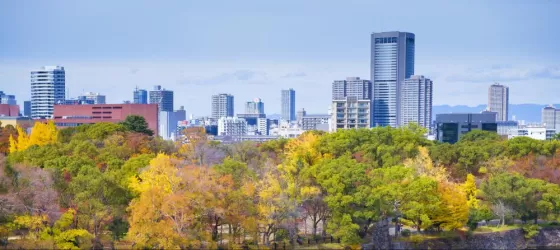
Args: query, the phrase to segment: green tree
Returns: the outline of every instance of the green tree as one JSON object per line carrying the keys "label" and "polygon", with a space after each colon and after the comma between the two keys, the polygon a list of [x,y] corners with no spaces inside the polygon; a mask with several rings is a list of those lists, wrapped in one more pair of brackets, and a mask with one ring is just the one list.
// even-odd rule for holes
{"label": "green tree", "polygon": [[149,129],[148,125],[144,117],[136,115],[130,115],[126,117],[125,121],[121,123],[125,128],[126,130],[134,132],[141,133],[151,136],[152,136],[154,132],[153,131]]}

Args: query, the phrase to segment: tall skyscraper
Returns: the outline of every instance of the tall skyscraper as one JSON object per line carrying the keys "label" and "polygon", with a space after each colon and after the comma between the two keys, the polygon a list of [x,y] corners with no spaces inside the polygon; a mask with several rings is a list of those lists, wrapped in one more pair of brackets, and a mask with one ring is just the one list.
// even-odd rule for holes
{"label": "tall skyscraper", "polygon": [[140,88],[136,87],[133,93],[133,103],[136,104],[148,104],[148,95],[147,91],[143,89],[138,89]]}
{"label": "tall skyscraper", "polygon": [[286,121],[295,121],[296,119],[295,98],[295,92],[296,91],[291,88],[287,90],[281,90],[281,118]]}
{"label": "tall skyscraper", "polygon": [[55,103],[65,101],[65,72],[64,67],[58,66],[44,66],[37,70],[31,71],[31,117],[35,119],[40,118],[50,118],[53,114],[53,108]]}
{"label": "tall skyscraper", "polygon": [[414,75],[404,81],[401,85],[401,96],[400,121],[400,125],[404,126],[410,123],[416,123],[421,126],[429,129],[431,124],[432,110],[432,98],[433,84],[431,80],[420,75]]}
{"label": "tall skyscraper", "polygon": [[233,117],[234,115],[234,96],[229,94],[223,93],[219,93],[221,94],[213,95],[212,98],[212,112],[211,116],[215,119],[219,119],[223,117]]}
{"label": "tall skyscraper", "polygon": [[338,80],[333,82],[332,87],[331,125],[329,130],[334,131],[338,129],[363,128],[371,127],[372,116],[371,111],[371,91],[372,83],[367,80],[363,80],[358,77],[349,77],[344,80]]}
{"label": "tall skyscraper", "polygon": [[394,32],[371,33],[371,73],[373,108],[373,126],[390,126],[395,127],[399,125],[400,94],[399,96],[400,85],[403,81],[414,74],[415,34],[411,33],[394,31]]}
{"label": "tall skyscraper", "polygon": [[509,87],[495,83],[490,86],[488,92],[488,110],[492,112],[497,112],[497,121],[507,121],[508,119],[509,92]]}
{"label": "tall skyscraper", "polygon": [[93,104],[106,104],[106,96],[98,93],[88,92],[87,92],[82,95],[83,96],[78,96],[77,100],[89,100],[93,101]]}
{"label": "tall skyscraper", "polygon": [[156,85],[153,90],[149,92],[149,98],[150,104],[158,104],[159,110],[160,111],[166,111],[173,112],[174,110],[174,100],[173,91],[163,89],[160,85]]}
{"label": "tall skyscraper", "polygon": [[245,110],[245,114],[265,114],[264,109],[264,104],[260,98],[255,98],[254,100],[246,103]]}

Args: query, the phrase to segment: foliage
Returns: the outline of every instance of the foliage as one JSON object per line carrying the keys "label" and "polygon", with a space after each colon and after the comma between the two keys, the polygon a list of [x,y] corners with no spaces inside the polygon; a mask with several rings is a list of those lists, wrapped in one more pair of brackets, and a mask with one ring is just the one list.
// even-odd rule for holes
{"label": "foliage", "polygon": [[[356,246],[368,240],[376,224],[397,223],[412,227],[419,231],[454,231],[465,226],[475,229],[479,221],[499,218],[503,224],[513,219],[527,221],[540,219],[552,222],[560,219],[560,157],[560,142],[518,138],[506,141],[489,132],[471,131],[455,144],[432,142],[424,138],[425,130],[415,125],[399,128],[380,127],[371,129],[343,130],[333,133],[306,132],[297,138],[275,140],[262,143],[246,142],[230,145],[211,142],[202,128],[189,128],[182,131],[183,139],[175,144],[150,135],[142,119],[131,117],[121,124],[99,123],[56,131],[51,124],[38,123],[29,136],[20,128],[3,128],[0,132],[0,150],[11,151],[5,159],[0,154],[0,236],[18,233],[26,237],[17,246],[41,246],[61,248],[95,248],[108,247],[105,241],[125,240],[137,248],[215,248],[219,246],[238,247],[249,239],[260,246],[270,247],[276,239],[295,245],[305,222],[313,236],[332,236],[341,240],[342,246]],[[499,230],[511,228],[505,225],[485,230]],[[423,240],[425,236],[410,236],[412,241]],[[402,231],[400,235],[407,235],[410,231]]]}
{"label": "foliage", "polygon": [[40,146],[55,142],[57,141],[57,131],[53,121],[50,121],[46,124],[37,121],[32,129],[32,133],[28,136],[25,132],[24,129],[18,126],[16,129],[18,134],[17,139],[10,135],[10,153],[26,150],[28,148],[35,145]]}
{"label": "foliage", "polygon": [[539,232],[541,228],[539,225],[534,224],[530,224],[522,227],[524,234],[524,235],[526,239],[530,239],[537,235]]}
{"label": "foliage", "polygon": [[136,115],[130,115],[125,118],[125,119],[126,120],[121,123],[127,131],[130,131],[145,134],[149,136],[151,136],[155,133],[153,131],[149,129],[148,125],[144,117]]}

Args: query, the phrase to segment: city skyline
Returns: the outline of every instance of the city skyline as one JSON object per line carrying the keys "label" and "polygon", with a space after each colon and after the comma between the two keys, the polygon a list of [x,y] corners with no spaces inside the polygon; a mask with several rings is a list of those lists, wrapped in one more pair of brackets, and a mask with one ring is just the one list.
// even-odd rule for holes
{"label": "city skyline", "polygon": [[[350,75],[369,79],[370,34],[374,32],[398,30],[417,34],[415,72],[431,78],[434,82],[434,104],[467,105],[473,106],[486,103],[486,94],[481,90],[496,81],[515,89],[523,89],[531,83],[531,91],[512,91],[510,98],[512,104],[525,103],[556,103],[554,93],[560,91],[560,81],[559,51],[554,49],[557,35],[546,31],[554,28],[560,17],[553,14],[560,4],[551,1],[535,4],[508,1],[456,3],[442,1],[408,2],[411,8],[399,9],[401,3],[367,2],[337,3],[328,1],[318,6],[312,1],[298,4],[298,9],[291,8],[296,2],[265,4],[254,1],[243,3],[224,3],[228,8],[214,9],[207,3],[177,3],[176,9],[166,5],[152,6],[146,2],[138,2],[133,11],[126,11],[131,2],[125,1],[114,4],[110,10],[103,8],[104,4],[76,3],[68,1],[54,1],[50,3],[0,2],[0,32],[7,35],[0,47],[0,66],[1,84],[5,92],[16,95],[19,105],[30,98],[27,87],[29,71],[44,65],[63,65],[67,72],[66,84],[71,96],[76,96],[86,90],[106,94],[108,103],[119,103],[131,99],[130,92],[136,86],[147,89],[156,84],[160,84],[175,92],[177,105],[184,105],[188,113],[198,116],[210,114],[210,107],[195,104],[206,103],[217,87],[233,94],[240,100],[250,100],[256,92],[266,103],[270,114],[280,114],[280,97],[276,94],[279,89],[293,88],[299,90],[295,102],[310,113],[325,113],[330,101],[330,85],[334,79],[341,79]],[[46,33],[34,24],[40,16],[46,26],[65,26],[67,31],[56,40],[37,39]],[[331,21],[332,13],[352,10],[356,15],[352,19]],[[320,8],[312,22],[302,22],[314,8]],[[209,20],[207,14],[213,11],[221,12],[220,20]],[[439,6],[445,10],[427,16],[421,13]],[[387,9],[375,15],[358,15],[372,9]],[[520,33],[530,37],[540,37],[534,40],[518,39]],[[88,13],[99,13],[99,20],[90,18]],[[185,40],[192,34],[197,34],[197,41]],[[183,33],[174,32],[179,25],[185,26]],[[235,110],[243,110],[243,102],[237,102]],[[124,15],[131,21],[114,21]],[[129,36],[118,35],[124,29],[129,30]],[[284,15],[291,15],[290,23],[285,23]],[[24,7],[29,16],[18,15]],[[401,15],[389,14],[398,8]],[[154,24],[147,23],[148,19],[156,20]],[[444,29],[447,36],[438,35]],[[339,39],[342,35],[354,39]],[[297,41],[285,40],[297,36]],[[259,32],[257,39],[250,35]],[[474,10],[477,18],[471,18]],[[79,17],[72,13],[83,13]],[[169,18],[155,18],[164,15]],[[32,15],[41,11],[42,15]]]}

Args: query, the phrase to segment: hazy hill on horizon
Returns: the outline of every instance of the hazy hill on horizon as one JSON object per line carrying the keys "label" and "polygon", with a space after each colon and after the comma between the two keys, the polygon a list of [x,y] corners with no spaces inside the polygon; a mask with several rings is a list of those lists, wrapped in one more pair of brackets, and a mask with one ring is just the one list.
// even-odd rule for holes
{"label": "hazy hill on horizon", "polygon": [[[541,122],[541,115],[542,109],[548,105],[542,104],[509,104],[509,119],[511,120],[514,115],[516,120],[524,120],[527,122]],[[475,106],[459,105],[455,106],[445,105],[433,105],[433,120],[435,120],[436,114],[449,113],[464,113],[468,112],[473,113],[477,113],[482,111],[486,108],[487,104],[482,104]],[[556,107],[560,107],[560,104],[552,104]]]}

